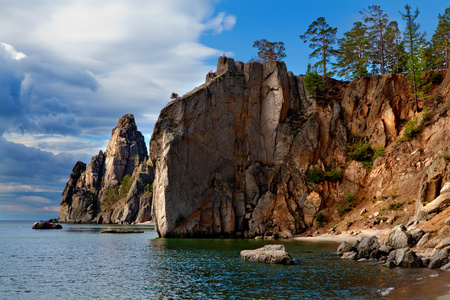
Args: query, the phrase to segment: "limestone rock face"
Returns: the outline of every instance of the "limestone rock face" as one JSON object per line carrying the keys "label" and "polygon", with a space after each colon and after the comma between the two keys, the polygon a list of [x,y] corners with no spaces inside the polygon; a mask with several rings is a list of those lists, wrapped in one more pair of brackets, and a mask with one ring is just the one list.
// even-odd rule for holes
{"label": "limestone rock face", "polygon": [[94,156],[88,166],[82,162],[77,162],[73,169],[72,173],[63,193],[59,221],[70,223],[88,223],[92,222],[105,223],[127,223],[147,221],[151,219],[151,201],[152,193],[150,187],[154,178],[153,168],[147,164],[148,154],[143,135],[137,129],[133,115],[129,114],[122,116],[113,131],[105,153],[100,151],[98,155]]}
{"label": "limestone rock face", "polygon": [[[366,183],[369,172],[361,162],[351,161],[346,154],[346,146],[350,136],[366,136],[373,145],[385,145],[399,135],[400,125],[413,115],[407,81],[400,75],[386,75],[356,80],[347,85],[326,78],[327,101],[323,103],[310,98],[303,82],[303,76],[294,76],[282,62],[250,62],[245,64],[223,57],[218,61],[217,72],[208,74],[207,83],[169,104],[162,110],[150,143],[150,154],[155,173],[152,213],[158,233],[162,236],[196,236],[229,235],[290,237],[318,224],[316,217],[320,212],[329,220],[339,220],[340,212],[336,209],[345,202],[345,194],[357,194]],[[306,176],[307,170],[315,167],[324,171],[342,169],[343,178],[337,181],[311,182]],[[377,180],[372,181],[372,186],[385,184]]]}

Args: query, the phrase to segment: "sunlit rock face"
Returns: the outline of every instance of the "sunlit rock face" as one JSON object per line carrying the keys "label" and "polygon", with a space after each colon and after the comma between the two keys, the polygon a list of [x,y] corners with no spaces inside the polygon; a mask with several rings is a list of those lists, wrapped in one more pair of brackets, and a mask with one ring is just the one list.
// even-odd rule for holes
{"label": "sunlit rock face", "polygon": [[122,117],[112,131],[112,135],[104,154],[101,150],[98,155],[94,156],[88,166],[81,162],[77,162],[64,191],[59,218],[61,222],[86,223],[90,222],[109,223],[128,223],[146,221],[151,219],[151,191],[149,187],[153,181],[153,168],[147,164],[147,149],[143,136],[137,129],[133,115],[127,114]]}
{"label": "sunlit rock face", "polygon": [[[401,123],[414,115],[407,82],[401,75],[387,75],[364,78],[348,83],[327,79],[325,100],[313,100],[305,87],[304,76],[295,76],[287,70],[284,62],[235,62],[232,58],[220,57],[216,73],[208,73],[205,84],[169,104],[162,110],[150,143],[150,155],[155,171],[154,194],[152,212],[156,227],[161,236],[200,236],[227,235],[289,237],[317,224],[316,217],[320,211],[328,220],[339,220],[341,213],[338,208],[343,202],[347,193],[359,193],[370,172],[359,162],[351,162],[346,153],[346,145],[356,136],[363,137],[374,146],[385,146],[398,136]],[[341,170],[345,176],[337,181],[326,180],[318,183],[309,182],[305,172],[312,167],[328,170]]]}

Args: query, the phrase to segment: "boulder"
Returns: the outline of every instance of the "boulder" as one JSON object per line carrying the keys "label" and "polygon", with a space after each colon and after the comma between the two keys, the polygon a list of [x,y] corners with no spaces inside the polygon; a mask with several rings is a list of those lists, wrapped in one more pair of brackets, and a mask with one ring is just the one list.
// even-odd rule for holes
{"label": "boulder", "polygon": [[450,182],[446,182],[443,186],[440,191],[440,194],[450,193]]}
{"label": "boulder", "polygon": [[449,263],[449,257],[450,247],[445,247],[447,248],[442,249],[437,253],[433,256],[428,266],[428,268],[433,269],[439,268]]}
{"label": "boulder", "polygon": [[357,259],[365,258],[368,259],[373,251],[377,250],[380,246],[378,242],[378,238],[375,236],[371,236],[369,237],[365,236],[356,242],[355,247],[357,251]]}
{"label": "boulder", "polygon": [[401,248],[403,249],[398,249],[391,252],[387,258],[387,262],[393,262],[396,266],[400,267],[409,268],[421,267],[422,265],[422,260],[409,248]]}
{"label": "boulder", "polygon": [[399,226],[395,226],[393,229],[385,230],[380,237],[380,244],[385,245],[393,249],[399,249],[409,247],[413,245],[413,240],[411,234],[407,231],[405,226],[403,225],[397,225]]}
{"label": "boulder", "polygon": [[282,245],[265,245],[264,247],[253,250],[243,250],[240,254],[242,259],[248,261],[259,262],[271,264],[278,264],[291,265],[294,263],[292,257],[285,251],[285,247]]}
{"label": "boulder", "polygon": [[49,222],[39,221],[41,222],[35,222],[32,227],[32,229],[62,229],[62,226],[59,224],[57,224]]}
{"label": "boulder", "polygon": [[419,247],[424,247],[426,244],[432,237],[431,233],[425,233],[417,243],[416,246]]}
{"label": "boulder", "polygon": [[343,241],[339,246],[337,249],[337,254],[340,256],[347,252],[351,252],[354,248],[354,247],[345,241]]}
{"label": "boulder", "polygon": [[428,214],[439,212],[444,209],[448,206],[450,205],[450,193],[444,193],[439,196],[431,202],[429,203],[421,209],[421,212]]}
{"label": "boulder", "polygon": [[357,256],[357,252],[353,251],[349,252],[342,253],[344,254],[340,257],[343,259],[351,260],[355,260]]}
{"label": "boulder", "polygon": [[411,237],[412,241],[413,244],[417,244],[421,238],[422,238],[425,233],[422,229],[415,227],[414,227],[409,230],[408,231]]}
{"label": "boulder", "polygon": [[448,238],[445,238],[438,243],[435,248],[438,250],[445,248],[449,246],[450,246],[450,237],[446,237]]}

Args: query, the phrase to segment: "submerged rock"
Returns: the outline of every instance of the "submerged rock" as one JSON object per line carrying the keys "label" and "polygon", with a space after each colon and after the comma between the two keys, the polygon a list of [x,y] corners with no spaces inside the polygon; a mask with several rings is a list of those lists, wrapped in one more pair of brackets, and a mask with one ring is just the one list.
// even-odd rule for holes
{"label": "submerged rock", "polygon": [[248,261],[259,262],[271,264],[279,264],[290,265],[294,264],[292,257],[285,251],[285,247],[282,245],[265,245],[264,247],[253,250],[243,250],[240,254],[242,259]]}
{"label": "submerged rock", "polygon": [[41,222],[35,222],[32,227],[32,229],[62,229],[62,226],[59,224],[57,224],[49,222],[39,221]]}
{"label": "submerged rock", "polygon": [[109,229],[101,230],[100,233],[116,233],[120,234],[137,233],[144,233],[144,231],[140,230],[131,230],[123,229],[111,228],[107,228]]}

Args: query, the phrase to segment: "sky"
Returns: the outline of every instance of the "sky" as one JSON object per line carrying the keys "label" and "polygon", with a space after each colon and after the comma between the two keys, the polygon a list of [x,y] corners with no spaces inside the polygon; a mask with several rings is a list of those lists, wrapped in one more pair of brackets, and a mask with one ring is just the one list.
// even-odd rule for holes
{"label": "sky", "polygon": [[101,150],[105,150],[112,131],[121,115],[134,113],[137,125],[148,143],[160,110],[169,102],[172,91],[182,95],[204,83],[206,73],[216,69],[217,58],[223,54],[244,62],[256,57],[256,49],[252,47],[254,40],[264,39],[284,42],[287,56],[285,60],[288,70],[297,75],[305,73],[307,64],[316,62],[307,58],[312,50],[298,38],[317,17],[324,17],[330,26],[338,28],[338,38],[351,28],[354,22],[362,20],[359,11],[371,5],[378,5],[404,29],[404,24],[399,13],[407,3],[421,11],[417,21],[430,39],[437,25],[439,13],[443,13],[450,3],[442,0],[416,1],[359,1],[242,0],[61,0],[0,0],[0,121],[0,220],[41,220],[58,217],[61,194],[77,160],[87,162]]}

